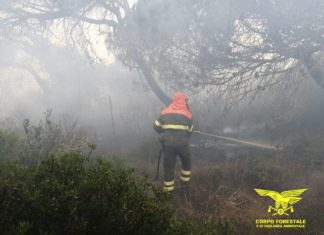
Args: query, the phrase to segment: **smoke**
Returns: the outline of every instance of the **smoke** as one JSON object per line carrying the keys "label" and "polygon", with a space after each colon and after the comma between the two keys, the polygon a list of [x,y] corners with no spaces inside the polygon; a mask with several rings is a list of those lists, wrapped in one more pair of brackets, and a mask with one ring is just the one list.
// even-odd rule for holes
{"label": "smoke", "polygon": [[[128,15],[123,11],[122,20],[115,36],[125,48],[119,48],[120,58],[127,65],[127,43],[135,45],[140,52],[163,90],[170,95],[177,90],[184,90],[192,99],[195,122],[200,128],[220,132],[228,126],[250,126],[267,123],[271,126],[282,121],[304,120],[307,116],[318,117],[322,115],[315,110],[321,110],[320,105],[323,95],[307,72],[301,72],[307,68],[298,65],[299,58],[293,59],[296,69],[292,71],[286,68],[285,76],[275,76],[276,72],[281,73],[273,70],[292,60],[289,56],[295,54],[296,48],[309,40],[288,44],[285,50],[274,52],[276,44],[268,38],[276,27],[281,27],[271,15],[279,6],[270,4],[271,11],[257,11],[263,3],[259,1],[249,1],[244,4],[238,1],[164,1],[139,1],[133,5]],[[13,28],[10,35],[3,34],[0,39],[0,90],[1,120],[15,119],[18,123],[27,118],[36,122],[42,118],[45,110],[51,109],[56,120],[70,119],[75,120],[91,135],[106,142],[117,137],[123,140],[143,134],[153,135],[151,123],[157,116],[162,106],[148,86],[141,74],[122,66],[107,49],[106,40],[114,31],[88,22],[83,24],[73,18],[72,14],[62,20],[47,21],[35,23],[28,33],[24,27]],[[77,11],[87,6],[88,1],[57,1],[50,4],[66,11]],[[239,106],[229,110],[225,94],[232,94],[239,102]],[[249,63],[255,66],[255,61],[268,59],[261,62],[263,68],[249,71]],[[102,8],[96,16],[96,7],[86,17],[94,16],[97,21],[102,15]],[[297,13],[302,9],[298,4],[293,16],[304,25]],[[232,88],[245,79],[252,79],[251,83],[242,82],[239,88]],[[284,21],[284,25],[289,28],[292,21]],[[232,46],[245,38],[243,45]],[[70,32],[74,22],[78,30]],[[271,60],[277,60],[273,67],[269,66]],[[321,30],[320,25],[315,24],[314,30]],[[279,82],[270,89],[267,84]],[[288,30],[284,35],[288,41],[293,35],[287,36]],[[4,27],[0,29],[8,32],[9,28]],[[31,24],[37,20],[33,19],[27,22]],[[246,97],[255,99],[251,103]],[[11,6],[10,2],[6,1],[7,7]],[[35,30],[41,24],[43,28]],[[269,25],[273,28],[262,28]],[[292,51],[287,52],[289,45]],[[221,85],[228,80],[229,84]],[[297,26],[292,30],[300,30]],[[80,30],[84,25],[84,31]]]}

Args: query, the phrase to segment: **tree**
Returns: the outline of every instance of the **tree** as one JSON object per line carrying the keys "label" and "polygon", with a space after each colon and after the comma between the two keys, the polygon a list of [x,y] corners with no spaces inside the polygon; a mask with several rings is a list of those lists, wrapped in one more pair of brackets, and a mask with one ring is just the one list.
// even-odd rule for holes
{"label": "tree", "polygon": [[161,80],[166,81],[175,89],[179,87],[199,92],[205,89],[207,93],[223,98],[227,101],[229,106],[233,105],[245,98],[253,99],[257,95],[273,87],[286,91],[301,84],[302,79],[309,77],[320,87],[324,89],[324,76],[321,64],[324,42],[324,29],[321,19],[324,14],[324,4],[320,1],[270,1],[221,1],[205,0],[201,1],[138,1],[137,10],[129,21],[134,23],[124,28],[121,34],[121,41],[125,43],[128,38],[134,42],[145,57],[148,64]]}
{"label": "tree", "polygon": [[[51,40],[54,34],[60,34],[59,30],[62,30],[66,40],[66,44],[73,47],[81,50],[90,58],[95,57],[90,35],[94,32],[101,34],[109,41],[114,42],[113,35],[118,27],[122,27],[126,15],[127,15],[136,8],[132,8],[127,0],[101,1],[44,1],[40,0],[38,1],[25,1],[5,2],[0,9],[1,17],[0,21],[3,27],[1,31],[9,33],[7,35],[20,35],[21,40],[25,42],[26,38],[22,36],[26,32],[34,32],[33,36],[45,38]],[[157,96],[166,104],[170,102],[170,98],[166,96],[160,87],[155,81],[150,68],[146,65],[145,61],[135,47],[127,47],[128,57],[133,59],[140,68],[149,84]]]}
{"label": "tree", "polygon": [[93,58],[93,48],[91,44],[95,33],[102,35],[105,39],[108,47],[118,59],[131,68],[135,68],[141,71],[152,89],[162,102],[168,104],[170,100],[160,87],[163,82],[173,89],[183,89],[198,93],[204,91],[208,94],[222,98],[228,102],[228,106],[234,105],[241,100],[246,98],[253,99],[259,94],[273,87],[284,89],[300,83],[296,77],[311,77],[319,87],[324,88],[324,72],[321,67],[324,41],[323,35],[324,27],[321,20],[324,14],[324,4],[319,0],[306,1],[280,0],[217,1],[209,0],[152,1],[140,0],[132,5],[127,0],[67,1],[42,0],[34,1],[18,1],[13,2],[7,1],[1,8],[1,23],[7,28],[13,28],[18,32],[23,32],[27,28],[36,30],[45,29],[47,37],[56,32],[54,28],[63,29],[69,44],[82,49]]}
{"label": "tree", "polygon": [[39,68],[34,68],[36,67],[29,64],[33,63],[35,64],[39,58],[33,53],[31,53],[33,47],[29,43],[25,42],[20,42],[15,40],[11,40],[11,38],[0,38],[0,48],[1,52],[0,63],[0,69],[8,69],[13,68],[27,72],[30,76],[34,78],[35,81],[39,86],[42,90],[47,91],[48,87],[46,80],[42,79],[42,74]]}

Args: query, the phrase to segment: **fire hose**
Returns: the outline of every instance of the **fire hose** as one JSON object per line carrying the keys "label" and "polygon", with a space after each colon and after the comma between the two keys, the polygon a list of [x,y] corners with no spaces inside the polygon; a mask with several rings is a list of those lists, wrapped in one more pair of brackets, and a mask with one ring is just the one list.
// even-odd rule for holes
{"label": "fire hose", "polygon": [[[218,135],[210,134],[205,132],[199,131],[193,131],[193,133],[199,134],[203,136],[211,137],[223,140],[241,144],[259,148],[277,151],[281,149],[277,146],[272,145],[268,144],[263,144],[255,142],[243,140],[235,138],[226,137]],[[162,154],[162,149],[160,149],[158,157],[158,161],[156,173],[155,178],[155,180],[158,180],[159,176],[159,172],[161,156]]]}
{"label": "fire hose", "polygon": [[237,143],[251,146],[255,147],[260,148],[271,150],[279,150],[279,147],[277,146],[267,144],[263,144],[255,142],[243,140],[235,138],[226,137],[218,135],[211,134],[199,131],[193,131],[193,133],[199,134],[204,136],[213,137],[219,139],[228,141]]}

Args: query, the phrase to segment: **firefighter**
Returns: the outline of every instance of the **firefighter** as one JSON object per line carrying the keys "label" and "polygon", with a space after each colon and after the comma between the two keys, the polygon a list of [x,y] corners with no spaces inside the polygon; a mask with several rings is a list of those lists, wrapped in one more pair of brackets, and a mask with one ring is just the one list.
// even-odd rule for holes
{"label": "firefighter", "polygon": [[189,148],[190,137],[193,129],[192,114],[189,108],[187,96],[181,92],[176,92],[170,105],[161,111],[159,118],[154,123],[154,128],[160,135],[160,140],[164,157],[164,190],[171,192],[174,192],[175,186],[174,175],[175,173],[176,157],[179,156],[181,160],[181,175],[180,179],[182,191],[186,197],[189,197],[189,185],[191,173],[191,162]]}

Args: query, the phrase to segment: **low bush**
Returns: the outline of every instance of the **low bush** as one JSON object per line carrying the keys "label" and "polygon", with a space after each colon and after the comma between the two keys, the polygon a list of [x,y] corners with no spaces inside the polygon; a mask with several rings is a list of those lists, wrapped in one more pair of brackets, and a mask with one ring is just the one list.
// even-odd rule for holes
{"label": "low bush", "polygon": [[52,154],[64,151],[82,151],[90,156],[97,146],[92,143],[85,133],[81,129],[77,127],[77,121],[71,124],[65,123],[65,125],[58,124],[52,121],[52,112],[49,110],[44,113],[44,119],[40,121],[37,125],[32,124],[28,119],[25,119],[23,123],[23,131],[19,132],[15,132],[7,130],[0,130],[0,164],[12,160],[18,160],[23,163],[31,165],[34,164],[38,164]]}
{"label": "low bush", "polygon": [[20,138],[19,135],[13,132],[8,131],[4,130],[0,130],[0,163],[6,162],[7,161],[11,159],[13,159],[17,160],[20,152],[22,143]]}
{"label": "low bush", "polygon": [[62,151],[81,151],[85,152],[88,151],[92,153],[93,149],[89,139],[85,133],[83,133],[81,129],[77,127],[77,123],[76,121],[70,124],[61,125],[61,123],[55,123],[52,119],[52,110],[47,110],[44,114],[44,119],[40,121],[37,125],[32,124],[28,119],[25,119],[23,123],[24,134],[23,139],[24,144],[22,153],[20,157],[21,161],[28,164],[38,164],[47,157],[52,154]]}
{"label": "low bush", "polygon": [[168,198],[166,194],[149,183],[145,177],[135,176],[133,170],[119,163],[105,160],[91,160],[75,152],[52,156],[37,166],[26,166],[15,163],[10,163],[1,166],[0,181],[0,231],[4,234],[167,234],[171,231],[174,217],[173,212],[168,205]]}

